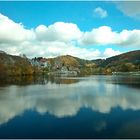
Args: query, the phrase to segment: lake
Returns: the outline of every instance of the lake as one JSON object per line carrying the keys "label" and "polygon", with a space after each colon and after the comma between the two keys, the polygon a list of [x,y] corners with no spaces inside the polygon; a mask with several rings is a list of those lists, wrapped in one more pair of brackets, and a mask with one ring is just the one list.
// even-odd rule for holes
{"label": "lake", "polygon": [[8,78],[0,81],[0,138],[140,138],[140,76],[117,76],[100,76],[78,77],[24,77]]}

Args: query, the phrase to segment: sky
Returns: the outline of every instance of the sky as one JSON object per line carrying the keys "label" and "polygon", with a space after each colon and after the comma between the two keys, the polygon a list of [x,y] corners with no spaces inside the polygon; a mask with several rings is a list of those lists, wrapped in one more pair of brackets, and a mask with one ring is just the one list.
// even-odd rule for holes
{"label": "sky", "polygon": [[14,1],[9,2],[0,1],[0,50],[4,51],[10,54],[16,55],[25,54],[28,58],[39,57],[55,57],[61,55],[70,55],[89,60],[101,58],[105,58],[120,54],[126,52],[134,50],[139,50],[140,48],[140,1],[74,1],[35,1]]}

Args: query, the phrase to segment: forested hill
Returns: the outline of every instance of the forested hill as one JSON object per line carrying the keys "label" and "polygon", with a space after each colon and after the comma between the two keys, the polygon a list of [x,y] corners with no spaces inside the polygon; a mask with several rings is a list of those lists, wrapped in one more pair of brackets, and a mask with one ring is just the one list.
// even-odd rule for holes
{"label": "forested hill", "polygon": [[82,74],[111,74],[113,72],[117,72],[115,71],[121,72],[138,71],[140,71],[140,50],[135,50],[137,51],[133,51],[121,54],[116,56],[110,57],[106,59],[89,60],[86,60],[75,57],[68,55],[60,56],[55,58],[47,59],[50,60],[52,65],[55,65],[55,61],[56,62],[63,64],[63,66],[74,67],[78,68]]}
{"label": "forested hill", "polygon": [[89,60],[81,59],[80,58],[69,55],[62,55],[64,56],[60,56],[53,58],[48,58],[47,60],[51,62],[51,65],[60,64],[71,67],[77,67],[77,68],[85,65],[88,64],[93,63]]}
{"label": "forested hill", "polygon": [[[86,60],[75,57],[68,55],[60,56],[53,58],[47,58],[39,57],[41,58],[28,59],[27,57],[23,56],[16,56],[10,55],[2,51],[0,51],[0,75],[23,75],[34,74],[34,72],[38,73],[39,71],[42,72],[46,72],[59,71],[63,70],[64,71],[76,71],[82,75],[101,74],[112,74],[112,72],[125,72],[136,71],[140,71],[140,50],[135,50],[137,51],[133,51],[125,53],[115,56],[105,59],[90,60]],[[37,66],[32,64],[32,62],[37,61]],[[47,62],[47,65],[41,65],[45,62]]]}
{"label": "forested hill", "polygon": [[33,68],[27,58],[22,58],[24,57],[18,56],[10,55],[2,51],[0,51],[0,74],[1,76],[10,75],[22,75],[33,74]]}
{"label": "forested hill", "polygon": [[140,50],[136,50],[138,51],[133,51],[125,53],[111,57],[108,58],[104,60],[103,59],[93,60],[91,61],[93,62],[97,64],[99,65],[97,66],[104,66],[102,67],[109,66],[115,66],[119,65],[123,63],[131,63],[135,64],[140,63]]}

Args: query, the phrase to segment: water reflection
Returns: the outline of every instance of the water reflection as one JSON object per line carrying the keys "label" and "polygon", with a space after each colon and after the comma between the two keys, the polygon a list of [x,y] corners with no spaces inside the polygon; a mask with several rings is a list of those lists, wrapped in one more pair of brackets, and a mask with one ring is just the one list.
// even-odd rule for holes
{"label": "water reflection", "polygon": [[47,84],[49,82],[59,84],[68,84],[75,83],[79,81],[78,79],[61,79],[60,77],[46,76],[43,75],[39,76],[34,76],[31,75],[27,76],[19,76],[11,77],[1,78],[0,76],[0,86],[11,85],[27,85],[42,84]]}
{"label": "water reflection", "polygon": [[[56,117],[61,118],[69,116],[75,116],[81,108],[90,108],[95,111],[102,113],[108,113],[114,108],[119,107],[126,111],[126,109],[139,110],[140,108],[140,101],[139,103],[140,96],[138,88],[130,88],[126,86],[121,86],[118,84],[112,84],[117,82],[115,77],[109,76],[92,76],[94,77],[72,78],[61,78],[55,77],[52,79],[45,79],[38,81],[41,79],[34,80],[36,81],[32,82],[37,84],[29,84],[25,86],[20,86],[14,85],[3,87],[5,86],[0,86],[0,124],[6,123],[11,119],[17,116],[21,115],[27,110],[34,110],[43,115],[43,114],[48,113],[53,115]],[[95,129],[98,131],[105,129],[107,123],[103,122],[99,122],[100,125]],[[34,81],[32,80],[27,81],[30,83],[29,81]],[[119,78],[116,79],[119,81]]]}
{"label": "water reflection", "polygon": [[140,125],[140,120],[138,119],[139,120],[135,120],[125,123],[127,124],[123,124],[121,128],[118,130],[117,135],[121,138],[140,138],[140,132],[139,134],[140,130],[140,126],[139,123]]}
{"label": "water reflection", "polygon": [[131,75],[129,76],[114,76],[112,81],[111,82],[115,84],[123,85],[127,85],[127,86],[136,88],[140,88],[140,75]]}

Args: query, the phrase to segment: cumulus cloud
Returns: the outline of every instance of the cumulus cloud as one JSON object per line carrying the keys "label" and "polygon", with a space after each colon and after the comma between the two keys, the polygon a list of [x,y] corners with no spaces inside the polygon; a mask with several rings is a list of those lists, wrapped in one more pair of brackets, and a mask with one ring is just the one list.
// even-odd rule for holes
{"label": "cumulus cloud", "polygon": [[20,42],[34,39],[35,35],[34,37],[34,34],[32,30],[28,30],[24,28],[24,26],[20,23],[16,23],[11,20],[7,17],[1,14],[0,15],[0,43],[18,43]]}
{"label": "cumulus cloud", "polygon": [[94,29],[93,29],[89,32],[85,32],[81,38],[79,42],[84,45],[98,44],[102,45],[113,44],[121,46],[128,46],[139,47],[140,45],[140,30],[135,30],[137,29],[131,30],[123,30],[119,33],[115,31],[112,31],[111,27],[105,26],[101,26],[101,27]]}
{"label": "cumulus cloud", "polygon": [[41,57],[41,56],[49,58],[58,56],[63,55],[70,55],[78,57],[84,59],[94,59],[99,58],[101,57],[101,53],[97,48],[96,50],[94,49],[81,48],[70,44],[71,43],[67,44],[63,42],[59,42],[55,41],[56,42],[41,42],[37,44],[38,43],[26,42],[22,43],[21,45],[17,47],[18,46],[7,46],[3,45],[3,47],[0,47],[7,52],[10,52],[8,53],[17,55],[25,53],[23,54],[25,54],[31,58],[36,57]]}
{"label": "cumulus cloud", "polygon": [[71,23],[57,22],[55,23],[54,24],[47,27],[44,25],[39,25],[36,29],[36,33],[37,37],[41,40],[48,41],[61,41],[66,42],[79,39],[81,37],[82,33],[79,28],[78,28],[76,24]]}
{"label": "cumulus cloud", "polygon": [[109,57],[121,54],[121,52],[117,50],[118,51],[116,51],[111,48],[106,48],[103,54],[105,58],[106,57]]}
{"label": "cumulus cloud", "polygon": [[116,44],[123,46],[132,46],[139,47],[140,45],[140,30],[135,29],[133,30],[123,30],[121,33],[120,31],[118,43]]}
{"label": "cumulus cloud", "polygon": [[107,26],[101,26],[101,27],[94,29],[93,29],[89,32],[85,32],[81,38],[80,42],[84,45],[99,44],[111,44],[116,43],[117,35],[117,33],[111,31],[113,30],[109,27]]}
{"label": "cumulus cloud", "polygon": [[120,32],[114,31],[113,32],[111,27],[107,26],[102,26],[98,28],[94,28],[90,31],[86,32],[81,31],[76,24],[73,23],[57,22],[53,24],[48,26],[44,25],[40,25],[37,27],[33,29],[27,29],[20,23],[16,23],[7,17],[1,14],[0,15],[0,50],[6,51],[6,52],[14,55],[25,54],[29,57],[31,58],[36,56],[36,57],[40,56],[47,57],[54,57],[56,56],[69,54],[80,58],[87,59],[93,59],[109,57],[110,55],[111,54],[107,52],[112,52],[113,55],[121,53],[117,50],[109,49],[105,48],[107,49],[102,53],[99,49],[94,49],[94,46],[90,48],[86,46],[91,45],[108,45],[112,44],[126,47],[128,46],[139,47],[140,45],[140,30],[123,30]]}
{"label": "cumulus cloud", "polygon": [[108,15],[107,11],[100,7],[96,7],[98,8],[95,8],[93,12],[93,16],[103,18],[107,17]]}
{"label": "cumulus cloud", "polygon": [[123,12],[125,15],[135,18],[140,19],[140,1],[119,1],[115,2],[119,10]]}

